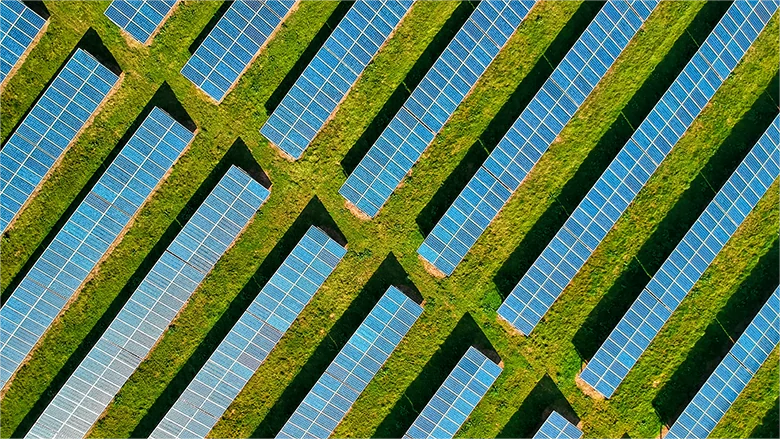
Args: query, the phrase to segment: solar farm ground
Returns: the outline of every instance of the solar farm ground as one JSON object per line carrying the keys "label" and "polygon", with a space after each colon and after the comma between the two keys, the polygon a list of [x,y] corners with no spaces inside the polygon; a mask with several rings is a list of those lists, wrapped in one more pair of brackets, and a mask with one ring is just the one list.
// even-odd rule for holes
{"label": "solar farm ground", "polygon": [[[429,276],[416,253],[417,247],[598,10],[598,3],[545,1],[537,5],[375,221],[361,221],[346,209],[338,188],[474,7],[466,2],[418,2],[299,162],[285,161],[259,133],[261,126],[349,6],[328,1],[302,2],[222,103],[217,107],[178,72],[226,6],[219,2],[186,2],[179,5],[149,48],[130,41],[102,14],[109,2],[47,2],[51,24],[2,94],[2,140],[6,139],[78,43],[122,69],[125,79],[1,241],[3,301],[154,104],[199,127],[194,143],[67,310],[50,329],[5,393],[0,414],[1,437],[24,435],[64,383],[183,224],[231,164],[265,172],[273,184],[270,199],[232,249],[221,260],[92,430],[92,437],[144,437],[149,434],[259,290],[311,224],[327,227],[347,238],[349,253],[211,433],[213,437],[274,436],[389,284],[415,288],[425,299],[425,312],[334,433],[337,437],[400,437],[470,344],[491,345],[503,359],[505,370],[458,434],[464,437],[527,437],[534,433],[551,407],[581,421],[586,437],[654,437],[679,414],[775,287],[778,275],[778,182],[765,196],[672,317],[611,400],[593,400],[574,384],[578,373],[707,203],[778,112],[778,14],[531,336],[514,335],[495,315],[501,302],[671,82],[726,9],[725,3],[663,2],[456,271],[446,280]],[[778,355],[776,350],[717,428],[713,437],[778,437]]]}

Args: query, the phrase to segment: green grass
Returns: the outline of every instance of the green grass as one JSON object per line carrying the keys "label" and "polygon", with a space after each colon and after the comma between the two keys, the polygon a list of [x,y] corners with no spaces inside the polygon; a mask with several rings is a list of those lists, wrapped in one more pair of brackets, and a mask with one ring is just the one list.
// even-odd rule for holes
{"label": "green grass", "polygon": [[[583,422],[586,435],[596,437],[655,437],[662,425],[652,402],[711,322],[777,238],[777,184],[752,213],[609,402],[586,398],[573,382],[582,364],[574,342],[576,331],[634,259],[650,265],[640,250],[700,175],[709,175],[707,165],[729,136],[776,76],[778,61],[778,21],[776,17],[745,58],[530,338],[511,335],[496,318],[503,267],[539,223],[544,225],[555,210],[568,205],[569,184],[592,178],[580,164],[605,161],[617,145],[602,149],[601,142],[634,113],[632,97],[662,62],[682,66],[685,58],[666,57],[678,39],[690,38],[697,29],[687,29],[704,3],[678,2],[663,3],[450,279],[436,280],[425,272],[415,252],[423,238],[417,223],[428,221],[426,207],[461,161],[481,157],[483,144],[502,133],[490,132],[495,115],[510,122],[521,108],[513,108],[549,69],[550,45],[581,4],[547,1],[538,5],[376,219],[366,223],[349,214],[337,192],[345,177],[340,163],[390,98],[403,91],[407,73],[459,4],[442,2],[418,2],[345,100],[335,117],[296,164],[280,158],[257,132],[266,118],[265,103],[337,6],[334,2],[303,2],[221,105],[215,107],[178,72],[189,56],[187,48],[219,7],[217,2],[186,2],[180,5],[149,48],[131,47],[102,13],[109,2],[47,2],[53,20],[45,35],[3,93],[1,134],[4,140],[89,26],[97,32],[125,72],[123,84],[70,151],[1,243],[3,297],[10,294],[9,285],[163,82],[167,82],[200,130],[188,153],[175,165],[171,176],[139,214],[132,228],[54,325],[8,389],[0,411],[1,437],[24,433],[53,396],[51,386],[66,379],[94,341],[154,259],[149,257],[161,237],[169,237],[181,212],[237,138],[243,139],[253,157],[240,159],[245,166],[255,159],[273,182],[271,198],[232,249],[219,262],[152,353],[124,387],[91,433],[92,437],[127,437],[150,431],[151,407],[168,407],[182,377],[209,353],[197,349],[203,339],[214,345],[214,328],[227,329],[234,320],[232,303],[251,300],[290,241],[289,227],[332,220],[350,242],[347,256],[215,428],[212,437],[274,435],[294,407],[285,397],[302,397],[319,374],[389,281],[413,283],[426,300],[424,314],[335,432],[337,437],[393,433],[415,416],[403,401],[420,399],[426,383],[414,382],[418,376],[441,381],[460,344],[479,339],[477,328],[504,359],[505,371],[459,434],[465,437],[512,436],[512,421],[555,400],[566,399]],[[778,367],[764,366],[716,432],[718,436],[748,437],[776,402]],[[303,212],[315,195],[323,207]]]}

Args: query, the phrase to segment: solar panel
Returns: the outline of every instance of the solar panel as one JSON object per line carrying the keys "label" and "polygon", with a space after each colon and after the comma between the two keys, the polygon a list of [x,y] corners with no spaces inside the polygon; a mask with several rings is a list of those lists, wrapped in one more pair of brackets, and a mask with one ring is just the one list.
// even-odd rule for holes
{"label": "solar panel", "polygon": [[33,43],[43,30],[46,23],[45,19],[39,16],[22,2],[17,0],[3,0],[0,4],[0,85],[5,81],[24,54],[32,49]]}
{"label": "solar panel", "polygon": [[131,220],[150,196],[193,138],[193,134],[159,108],[154,108],[47,247],[0,310],[0,388],[9,380],[54,320],[62,311],[99,262],[124,232]]}
{"label": "solar panel", "polygon": [[182,75],[188,79],[217,103],[221,102],[281,24],[293,7],[295,0],[235,0],[221,19],[181,70]]}
{"label": "solar panel", "polygon": [[304,308],[334,269],[346,252],[345,248],[329,237],[319,228],[312,226],[251,304],[153,432],[150,438],[204,438],[217,422]]}
{"label": "solar panel", "polygon": [[441,438],[452,438],[463,425],[474,409],[490,388],[502,371],[502,367],[495,363],[474,347],[470,347],[425,407],[405,434],[403,438],[416,439]]}
{"label": "solar panel", "polygon": [[150,43],[152,36],[157,32],[176,4],[178,0],[113,0],[104,13],[109,19],[126,32],[134,39],[142,44],[146,44]]}
{"label": "solar panel", "polygon": [[118,81],[119,77],[99,63],[94,57],[78,48],[74,55],[67,63],[21,123],[0,152],[0,233],[6,229],[24,206],[47,174],[62,156],[65,150],[74,140]]}
{"label": "solar panel", "polygon": [[384,294],[304,399],[276,437],[281,438],[325,438],[329,437],[357,399],[392,353],[423,311],[422,307],[392,285]]}
{"label": "solar panel", "polygon": [[157,342],[192,294],[221,257],[246,226],[269,195],[269,191],[237,167],[232,166],[168,247],[97,342],[34,424],[27,436],[33,438],[84,437],[98,419],[113,398]]}
{"label": "solar panel", "polygon": [[776,289],[745,331],[669,430],[665,438],[670,439],[694,437],[704,438],[709,436],[713,430],[746,386],[780,341],[778,330],[780,323],[780,289]]}
{"label": "solar panel", "polygon": [[673,83],[555,236],[517,285],[499,309],[498,314],[523,334],[529,334],[585,263],[671,150],[706,105],[769,20],[778,4],[767,2],[735,2]]}
{"label": "solar panel", "polygon": [[621,1],[611,0],[606,3],[515,122],[418,249],[418,254],[445,275],[450,275],[495,217],[553,141],[613,64],[658,3],[657,1]]}
{"label": "solar panel", "polygon": [[583,433],[574,425],[557,412],[553,411],[548,417],[537,433],[534,435],[534,439],[579,439],[583,437]]}
{"label": "solar panel", "polygon": [[294,159],[299,159],[362,73],[372,59],[387,40],[412,5],[413,0],[356,0],[344,17],[261,129],[261,133],[272,143]]}
{"label": "solar panel", "polygon": [[588,364],[581,374],[582,380],[606,397],[610,397],[677,307],[715,258],[718,253],[778,176],[778,144],[780,140],[780,117],[779,115],[737,168],[664,263]]}
{"label": "solar panel", "polygon": [[438,133],[495,58],[522,21],[535,2],[495,0],[480,3],[437,60],[338,192],[350,203],[369,217],[374,217],[433,140],[434,136]]}

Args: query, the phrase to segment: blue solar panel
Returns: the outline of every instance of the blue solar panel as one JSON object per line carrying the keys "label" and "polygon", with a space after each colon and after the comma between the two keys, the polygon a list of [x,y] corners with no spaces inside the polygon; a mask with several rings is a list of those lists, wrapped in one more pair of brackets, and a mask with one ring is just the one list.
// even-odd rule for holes
{"label": "blue solar panel", "polygon": [[780,141],[780,115],[749,153],[650,281],[647,286],[583,371],[580,378],[606,397],[610,397],[677,307],[739,226],[778,176],[778,145]]}
{"label": "blue solar panel", "polygon": [[272,277],[186,389],[150,436],[152,438],[202,438],[206,436],[246,384],[346,253],[346,249],[330,238],[319,228],[312,226]]}
{"label": "blue solar panel", "polygon": [[392,353],[423,311],[422,307],[392,285],[379,301],[316,383],[278,434],[276,438],[325,438],[329,437],[357,399]]}
{"label": "blue solar panel", "polygon": [[280,25],[295,3],[295,0],[235,0],[214,28],[181,70],[182,75],[217,102],[221,102],[230,89],[235,85],[240,77]]}
{"label": "blue solar panel", "polygon": [[22,122],[0,152],[0,232],[4,231],[18,214],[51,169],[58,161],[117,82],[119,78],[85,51],[78,49]]}
{"label": "blue solar panel", "polygon": [[194,135],[160,109],[154,108],[32,267],[0,311],[0,387],[8,381],[54,320],[61,312],[108,250],[118,239],[134,216],[149,197],[192,139]]}
{"label": "blue solar panel", "polygon": [[491,360],[474,347],[470,347],[425,407],[405,434],[403,438],[416,439],[441,438],[452,438],[462,426],[471,413],[490,388],[502,371],[502,367]]}
{"label": "blue solar panel", "polygon": [[261,129],[261,133],[284,152],[295,159],[299,159],[362,73],[365,68],[390,36],[412,4],[412,0],[357,0],[353,5]]}
{"label": "blue solar panel", "polygon": [[374,217],[416,162],[479,79],[517,28],[535,2],[495,0],[480,3],[402,107],[338,192],[350,203],[370,217]]}
{"label": "blue solar panel", "polygon": [[40,34],[44,27],[46,21],[20,1],[16,0],[3,0],[0,4],[0,84],[2,84],[26,52],[32,48],[33,42]]}
{"label": "blue solar panel", "polygon": [[[585,263],[671,150],[711,98],[769,20],[777,4],[766,2],[735,2],[684,69],[565,223],[499,309],[498,314],[525,335],[529,334]],[[730,33],[731,24],[735,33]]]}
{"label": "blue solar panel", "polygon": [[780,334],[777,329],[780,324],[780,289],[776,289],[772,295],[734,345],[673,425],[664,438],[671,439],[695,437],[702,438],[708,437],[727,411],[780,341]]}
{"label": "blue solar panel", "polygon": [[576,426],[572,424],[556,411],[553,411],[545,421],[539,430],[534,436],[534,439],[578,439],[582,438],[583,434]]}
{"label": "blue solar panel", "polygon": [[137,41],[143,44],[148,44],[176,4],[178,0],[114,0],[105,11],[105,15],[114,23],[125,31],[133,38]]}
{"label": "blue solar panel", "polygon": [[631,40],[658,3],[657,1],[612,1],[606,3],[523,112],[431,232],[420,247],[417,253],[445,275],[450,275],[550,145]]}
{"label": "blue solar panel", "polygon": [[65,437],[84,437],[120,389],[162,336],[166,329],[199,285],[253,217],[270,192],[237,167],[232,166],[168,247],[97,342],[34,424],[27,437],[40,438]]}

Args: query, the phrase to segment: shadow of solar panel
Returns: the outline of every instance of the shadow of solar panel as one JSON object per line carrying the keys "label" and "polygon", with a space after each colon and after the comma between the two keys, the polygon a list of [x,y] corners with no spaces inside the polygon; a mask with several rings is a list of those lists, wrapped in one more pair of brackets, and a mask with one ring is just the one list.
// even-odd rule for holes
{"label": "shadow of solar panel", "polygon": [[395,287],[391,286],[384,294],[313,387],[278,434],[279,438],[329,437],[365,388],[394,350],[423,311],[422,307]]}
{"label": "shadow of solar panel", "polygon": [[372,218],[376,215],[440,130],[473,87],[528,13],[534,2],[510,1],[500,0],[480,3],[449,44],[420,83],[341,188],[339,192],[347,201]]}
{"label": "shadow of solar panel", "polygon": [[159,108],[154,108],[52,241],[0,310],[0,384],[5,385],[48,328],[109,249],[118,239],[130,221],[153,192],[193,138],[193,134]]}
{"label": "shadow of solar panel", "polygon": [[319,228],[312,226],[288,256],[230,331],[150,436],[154,438],[196,437],[203,438],[207,435],[257,369],[262,364],[295,319],[312,298],[346,253],[346,249],[329,237]]}
{"label": "shadow of solar panel", "polygon": [[780,136],[780,116],[778,116],[740,164],[664,263],[588,364],[581,374],[582,380],[606,397],[611,397],[616,389],[677,307],[709,266],[723,247],[779,174],[778,163]]}
{"label": "shadow of solar panel", "polygon": [[48,438],[55,437],[84,437],[122,386],[149,352],[201,282],[228,248],[250,221],[269,195],[269,191],[243,171],[233,165],[226,173],[155,264],[86,357],[47,407],[28,433],[28,437]]}
{"label": "shadow of solar panel", "polygon": [[176,4],[178,0],[114,0],[105,11],[105,15],[114,23],[125,31],[134,39],[143,44],[148,44],[153,36],[161,26]]}
{"label": "shadow of solar panel", "polygon": [[333,113],[366,67],[390,36],[412,5],[413,0],[357,0],[353,5],[260,130],[268,140],[294,159],[299,159],[305,150]]}
{"label": "shadow of solar panel", "polygon": [[0,84],[2,84],[25,53],[31,49],[34,42],[44,28],[46,20],[38,15],[21,1],[15,0],[8,0],[0,3]]}
{"label": "shadow of solar panel", "polygon": [[[445,275],[450,275],[527,175],[631,40],[658,3],[657,1],[609,1],[600,11],[486,160],[455,201],[448,209],[418,250],[418,254]],[[480,200],[480,194],[485,194],[485,186],[494,187],[496,183],[501,185],[504,196]]]}
{"label": "shadow of solar panel", "polygon": [[118,81],[118,77],[85,51],[78,49],[9,139],[0,152],[0,232],[4,231],[18,214],[51,169],[62,156],[65,150],[74,140]]}
{"label": "shadow of solar panel", "polygon": [[557,412],[553,411],[548,417],[540,428],[538,432],[534,435],[534,439],[579,439],[583,437],[583,433],[574,425]]}
{"label": "shadow of solar panel", "polygon": [[479,402],[485,395],[502,371],[502,366],[495,363],[474,347],[470,347],[404,435],[404,438],[453,438]]}
{"label": "shadow of solar panel", "polygon": [[222,101],[227,93],[237,82],[240,77],[280,25],[295,4],[295,0],[242,0],[233,2],[228,10],[181,70],[182,75],[188,79],[201,90],[218,103]]}
{"label": "shadow of solar panel", "polygon": [[499,309],[498,314],[525,335],[529,334],[585,263],[671,150],[700,113],[767,23],[778,4],[768,2],[751,4],[737,1],[727,12],[661,99],[642,123],[586,196]]}
{"label": "shadow of solar panel", "polygon": [[746,386],[780,341],[780,334],[778,330],[780,319],[778,312],[780,308],[780,289],[776,289],[745,331],[669,430],[665,438],[708,437],[719,422]]}

